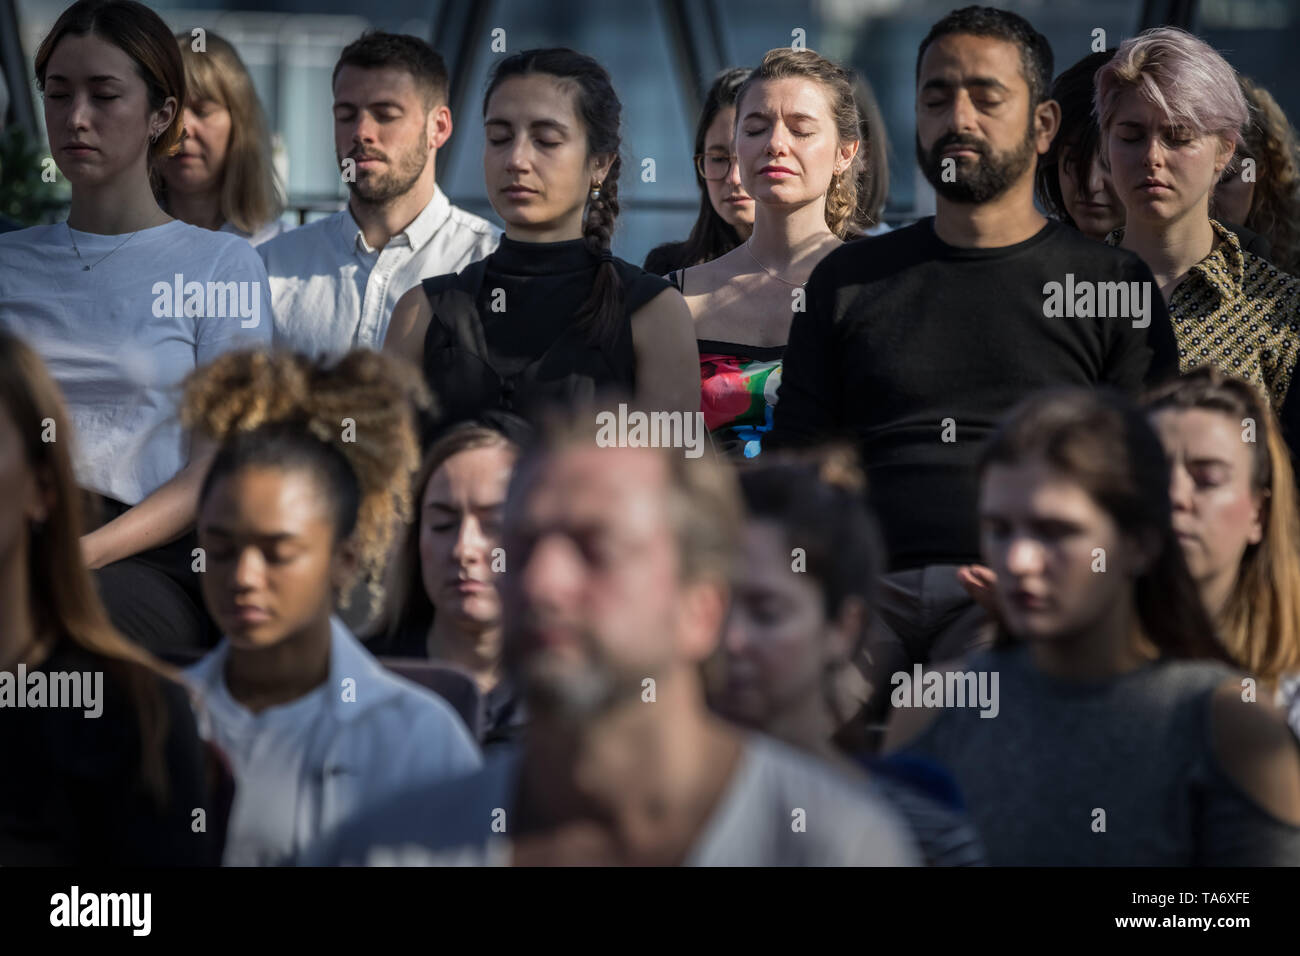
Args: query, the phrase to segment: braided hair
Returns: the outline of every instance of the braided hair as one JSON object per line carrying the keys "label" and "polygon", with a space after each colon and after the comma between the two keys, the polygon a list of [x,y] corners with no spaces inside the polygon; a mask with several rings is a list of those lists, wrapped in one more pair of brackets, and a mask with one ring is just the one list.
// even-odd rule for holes
{"label": "braided hair", "polygon": [[584,217],[583,238],[588,248],[599,263],[591,292],[577,313],[577,322],[593,343],[609,342],[614,338],[622,320],[623,288],[611,250],[611,239],[619,212],[618,183],[621,167],[620,102],[607,71],[593,58],[567,48],[547,48],[522,51],[500,61],[493,72],[484,96],[483,109],[485,117],[490,98],[501,83],[508,78],[541,74],[567,81],[575,87],[575,111],[584,125],[588,143],[588,155],[612,154],[614,159],[605,178],[589,199]]}
{"label": "braided hair", "polygon": [[[200,492],[200,508],[220,479],[249,466],[309,471],[332,509],[335,542],[351,538],[359,551],[359,574],[367,581],[374,604],[382,602],[382,580],[389,544],[398,523],[411,520],[410,476],[419,466],[420,452],[415,424],[416,410],[433,404],[417,369],[406,362],[369,350],[354,350],[330,367],[295,352],[229,351],[185,380],[181,417],[186,428],[196,428],[220,445]],[[345,589],[339,601],[346,608],[349,589]]]}

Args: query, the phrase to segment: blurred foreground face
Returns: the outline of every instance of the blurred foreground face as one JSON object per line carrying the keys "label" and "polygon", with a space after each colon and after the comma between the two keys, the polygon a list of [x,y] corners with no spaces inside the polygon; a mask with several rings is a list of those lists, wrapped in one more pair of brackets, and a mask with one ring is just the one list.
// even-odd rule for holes
{"label": "blurred foreground face", "polygon": [[1010,633],[1023,640],[1062,640],[1086,631],[1127,597],[1125,592],[1133,587],[1133,579],[1126,571],[1133,557],[1113,520],[1079,484],[1040,459],[1013,465],[989,465],[982,480],[980,496],[981,541],[984,560],[997,575],[997,599]]}
{"label": "blurred foreground face", "polygon": [[448,458],[431,476],[421,502],[419,549],[424,590],[438,615],[452,615],[463,626],[497,626],[501,619],[501,607],[491,553],[501,545],[502,512],[515,455],[502,445],[465,450]]}
{"label": "blurred foreground face", "polygon": [[1172,128],[1158,109],[1132,88],[1120,93],[1109,130],[1103,134],[1107,139],[1112,180],[1117,194],[1126,208],[1126,218],[1129,225],[1141,221],[1160,228],[1198,211],[1217,181],[1221,169],[1215,164],[1227,158],[1221,138],[1213,135],[1196,135],[1190,131]]}
{"label": "blurred foreground face", "polygon": [[485,120],[484,170],[488,197],[495,210],[507,224],[529,227],[547,227],[581,216],[595,178],[589,161],[587,131],[576,109],[576,87],[546,73],[511,77],[501,82],[486,105]]}
{"label": "blurred foreground face", "polygon": [[[706,132],[704,149],[705,157],[702,161],[706,176],[706,186],[712,207],[725,222],[744,231],[753,227],[755,203],[741,184],[739,163],[732,161],[735,132],[735,107],[729,106],[719,110]],[[725,168],[726,174],[719,175]]]}
{"label": "blurred foreground face", "polygon": [[643,678],[662,680],[680,666],[680,598],[683,593],[677,543],[668,509],[668,476],[662,459],[647,449],[599,448],[573,445],[534,465],[514,492],[508,509],[506,535],[507,572],[502,583],[505,666],[525,690],[534,713],[582,722],[620,704],[640,701]]}
{"label": "blurred foreground face", "polygon": [[405,70],[389,67],[368,69],[345,64],[339,71],[334,87],[333,113],[336,156],[341,166],[349,158],[355,162],[355,182],[348,182],[351,193],[361,202],[380,205],[393,201],[413,188],[430,160],[431,143],[428,125],[429,110],[413,75]]}
{"label": "blurred foreground face", "polygon": [[44,114],[51,155],[63,175],[75,186],[95,186],[111,180],[142,161],[150,140],[148,89],[130,56],[112,43],[92,34],[83,36],[64,36],[55,47],[47,65]]}
{"label": "blurred foreground face", "polygon": [[1098,156],[1094,153],[1086,172],[1070,158],[1063,158],[1058,169],[1062,198],[1067,212],[1080,231],[1091,238],[1101,241],[1112,231],[1124,225],[1125,210],[1115,194],[1109,174],[1102,165]]}
{"label": "blurred foreground face", "polygon": [[200,576],[207,608],[233,646],[243,648],[270,647],[312,625],[332,602],[334,528],[319,484],[306,471],[248,467],[220,479],[204,501],[198,522],[198,540],[206,555],[207,572]]}
{"label": "blurred foreground face", "polygon": [[810,699],[820,698],[834,638],[824,612],[824,601],[818,582],[809,575],[792,570],[789,545],[783,527],[774,521],[749,521],[742,537],[742,552],[737,566],[743,571],[733,585],[731,609],[714,665],[710,703],[720,714],[747,726],[761,728],[780,715],[805,708]]}
{"label": "blurred foreground face", "polygon": [[1170,487],[1173,526],[1194,580],[1201,586],[1214,581],[1235,581],[1246,548],[1262,541],[1261,500],[1252,489],[1253,445],[1243,440],[1243,427],[1224,413],[1204,409],[1165,410],[1155,413],[1151,419],[1170,460]]}
{"label": "blurred foreground face", "polygon": [[169,190],[184,193],[200,193],[214,191],[220,188],[231,137],[231,115],[227,108],[216,100],[206,99],[189,104],[182,113],[186,134],[178,153],[167,160],[163,167],[163,177]]}

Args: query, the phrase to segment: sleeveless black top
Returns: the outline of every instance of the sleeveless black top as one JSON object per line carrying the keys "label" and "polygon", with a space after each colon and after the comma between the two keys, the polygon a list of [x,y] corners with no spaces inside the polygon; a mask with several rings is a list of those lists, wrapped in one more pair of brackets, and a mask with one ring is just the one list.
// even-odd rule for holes
{"label": "sleeveless black top", "polygon": [[471,419],[493,409],[511,412],[535,423],[551,405],[572,406],[592,401],[598,392],[611,388],[631,392],[637,383],[630,316],[671,284],[619,258],[612,259],[621,281],[624,307],[622,321],[608,345],[589,344],[584,330],[577,328],[574,317],[589,295],[600,263],[581,239],[549,243],[522,242],[503,237],[497,250],[459,273],[425,279],[421,285],[434,311],[424,343],[422,370],[441,412],[425,431],[426,440],[455,422]]}

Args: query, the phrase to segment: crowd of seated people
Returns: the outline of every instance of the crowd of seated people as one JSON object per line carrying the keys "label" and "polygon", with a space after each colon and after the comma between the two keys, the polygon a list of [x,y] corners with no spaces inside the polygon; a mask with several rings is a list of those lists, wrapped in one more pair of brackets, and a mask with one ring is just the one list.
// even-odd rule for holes
{"label": "crowd of seated people", "polygon": [[236,49],[212,33],[201,50],[135,0],[77,0],[53,24],[34,58],[51,155],[72,188],[67,220],[0,233],[0,743],[14,772],[0,776],[0,865],[368,865],[1119,866],[1300,865],[1300,511],[1292,453],[1300,427],[1297,137],[1273,98],[1190,32],[1154,27],[1054,74],[1052,46],[1023,16],[985,6],[957,9],[936,21],[916,51],[916,156],[936,196],[936,214],[892,229],[882,226],[888,143],[866,78],[809,49],[778,49],[713,81],[693,143],[701,212],[689,237],[657,247],[642,268],[615,255],[624,114],[614,83],[598,59],[568,48],[521,50],[497,59],[482,99],[484,189],[503,229],[452,205],[436,182],[436,155],[452,133],[448,74],[437,51],[413,36],[368,31],[343,50],[332,74],[334,153],[348,200],[336,214],[287,231],[266,118]]}

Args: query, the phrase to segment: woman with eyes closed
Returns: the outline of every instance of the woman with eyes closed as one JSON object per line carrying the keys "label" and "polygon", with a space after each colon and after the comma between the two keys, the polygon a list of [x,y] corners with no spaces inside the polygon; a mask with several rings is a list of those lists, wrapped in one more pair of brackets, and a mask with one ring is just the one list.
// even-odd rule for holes
{"label": "woman with eyes closed", "polygon": [[1093,52],[1065,70],[1054,81],[1047,97],[1061,104],[1061,124],[1048,152],[1038,164],[1035,176],[1036,195],[1040,203],[1048,212],[1097,241],[1104,241],[1111,232],[1124,224],[1124,207],[1115,195],[1109,172],[1098,157],[1099,131],[1093,112],[1094,88],[1093,79],[1098,69],[1113,58],[1115,50]]}
{"label": "woman with eyes closed", "polygon": [[994,575],[1000,626],[995,645],[960,663],[934,667],[997,683],[995,720],[971,706],[919,707],[902,695],[892,710],[885,749],[905,749],[937,761],[954,774],[993,865],[1300,865],[1300,748],[1276,709],[1245,697],[1242,671],[1229,665],[1190,574],[1171,522],[1165,449],[1141,411],[1115,392],[1072,389],[1035,395],[1013,411],[984,448],[978,472],[981,550]]}
{"label": "woman with eyes closed", "polygon": [[549,406],[573,407],[609,390],[628,394],[641,409],[693,412],[699,408],[699,385],[690,315],[680,297],[664,280],[612,255],[610,243],[617,216],[621,106],[605,69],[589,57],[566,49],[541,49],[513,54],[496,65],[484,99],[486,184],[490,201],[507,226],[498,250],[457,274],[430,278],[403,296],[395,309],[383,348],[419,365],[441,408],[429,437],[442,428],[495,409],[536,421]]}
{"label": "woman with eyes closed", "polygon": [[802,287],[816,265],[851,234],[857,203],[860,128],[850,73],[810,50],[772,49],[739,89],[736,100],[735,154],[740,182],[755,201],[754,228],[747,242],[713,261],[671,274],[669,278],[685,297],[695,322],[705,421],[719,449],[733,456],[751,458],[760,454],[762,438],[771,428],[783,354],[795,310],[803,309]]}
{"label": "woman with eyes closed", "polygon": [[755,203],[740,183],[738,166],[733,153],[736,93],[752,71],[746,68],[731,68],[718,74],[709,90],[696,129],[694,165],[701,196],[699,215],[688,238],[682,242],[667,243],[651,250],[644,263],[644,269],[656,274],[663,274],[710,261],[732,250],[749,237],[753,229]]}
{"label": "woman with eyes closed", "polygon": [[1107,240],[1140,255],[1152,270],[1173,322],[1181,373],[1208,364],[1263,389],[1275,410],[1281,410],[1293,377],[1300,340],[1300,281],[1244,249],[1236,235],[1209,215],[1214,187],[1232,160],[1249,112],[1233,68],[1207,44],[1182,30],[1166,27],[1148,30],[1121,44],[1114,57],[1097,72],[1095,100],[1103,152],[1117,196],[1125,207],[1126,224]]}
{"label": "woman with eyes closed", "polygon": [[501,608],[496,582],[506,566],[501,544],[501,514],[514,465],[530,433],[525,424],[512,416],[487,415],[481,420],[456,424],[429,448],[412,488],[417,511],[391,573],[395,582],[390,621],[370,647],[383,655],[428,659],[453,666],[472,676],[482,699],[480,744],[486,747],[512,738],[523,724],[523,708],[518,695],[501,670]]}
{"label": "woman with eyes closed", "polygon": [[1272,699],[1283,709],[1293,730],[1300,736],[1300,512],[1297,508],[1295,479],[1281,431],[1264,398],[1250,384],[1203,367],[1151,394],[1144,403],[1169,457],[1173,525],[1206,610],[1217,623],[1220,640],[1238,665],[1260,679],[1259,697]]}
{"label": "woman with eyes closed", "polygon": [[220,645],[185,673],[203,707],[205,734],[229,756],[237,785],[223,861],[227,865],[285,865],[299,862],[316,842],[340,823],[404,789],[450,779],[478,768],[482,758],[462,720],[443,699],[385,671],[335,613],[360,577],[377,597],[392,531],[409,513],[409,478],[419,461],[412,407],[427,401],[417,370],[370,350],[355,350],[328,367],[294,353],[238,352],[223,357],[187,380],[183,405],[186,423],[208,435],[219,448],[201,490],[197,533],[207,559],[202,591],[225,636]]}
{"label": "woman with eyes closed", "polygon": [[183,62],[175,38],[157,13],[131,0],[82,0],[61,13],[34,57],[51,155],[72,188],[68,221],[4,234],[0,239],[0,326],[35,348],[62,390],[78,440],[74,450],[77,483],[97,496],[98,512],[108,520],[83,535],[82,548],[114,625],[122,634],[156,653],[209,648],[215,639],[192,568],[193,528],[198,490],[212,450],[184,435],[177,418],[177,386],[187,373],[232,349],[270,345],[271,315],[265,268],[248,242],[172,219],[155,198],[159,169],[180,144],[186,88]]}
{"label": "woman with eyes closed", "polygon": [[209,229],[234,233],[256,246],[284,232],[279,217],[283,210],[282,189],[272,162],[272,148],[267,123],[250,75],[231,43],[208,31],[203,51],[194,50],[195,40],[188,31],[176,35],[185,68],[188,101],[183,110],[185,136],[178,152],[167,160],[161,171],[164,206],[180,220]]}

